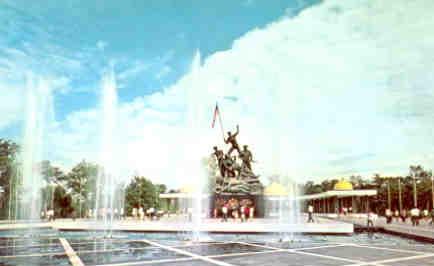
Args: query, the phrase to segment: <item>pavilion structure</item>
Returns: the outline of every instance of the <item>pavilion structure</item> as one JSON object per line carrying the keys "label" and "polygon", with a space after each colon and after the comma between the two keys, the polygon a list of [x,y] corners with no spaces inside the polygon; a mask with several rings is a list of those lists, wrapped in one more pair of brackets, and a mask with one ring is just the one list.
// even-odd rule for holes
{"label": "pavilion structure", "polygon": [[370,198],[377,196],[377,190],[373,189],[353,189],[353,185],[349,182],[344,180],[341,180],[335,184],[334,189],[329,191],[324,192],[315,194],[307,195],[300,197],[304,202],[312,204],[315,212],[320,213],[336,213],[340,212],[344,208],[352,208],[352,213],[363,213],[369,211],[369,206]]}

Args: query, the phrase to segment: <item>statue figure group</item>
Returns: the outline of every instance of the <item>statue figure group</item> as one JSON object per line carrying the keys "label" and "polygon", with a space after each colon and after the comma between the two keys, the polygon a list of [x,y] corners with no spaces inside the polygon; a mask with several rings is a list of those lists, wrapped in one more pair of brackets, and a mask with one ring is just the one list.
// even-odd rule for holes
{"label": "statue figure group", "polygon": [[[226,144],[232,145],[226,154],[216,146],[215,145],[213,154],[218,164],[220,175],[222,177],[234,177],[247,176],[242,174],[242,172],[246,173],[250,176],[254,176],[252,170],[252,166],[253,158],[252,154],[247,145],[244,145],[242,151],[240,148],[236,138],[239,133],[239,127],[237,124],[237,130],[233,135],[229,130],[228,137],[224,140]],[[237,162],[237,157],[232,155],[233,151],[238,151],[238,157],[241,161],[241,166]]]}

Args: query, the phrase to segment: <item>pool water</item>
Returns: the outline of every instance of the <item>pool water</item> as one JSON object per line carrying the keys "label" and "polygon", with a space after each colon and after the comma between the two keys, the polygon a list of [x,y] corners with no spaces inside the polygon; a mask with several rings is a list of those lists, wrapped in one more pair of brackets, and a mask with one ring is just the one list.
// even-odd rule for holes
{"label": "pool water", "polygon": [[[232,261],[229,265],[266,265],[271,262],[275,264],[282,260],[286,260],[286,256],[295,255],[291,258],[298,258],[302,265],[310,265],[308,260],[318,256],[322,260],[313,265],[334,265],[333,258],[337,261],[360,262],[366,262],[366,258],[374,257],[381,261],[389,256],[421,254],[434,254],[434,248],[432,244],[427,244],[404,238],[378,233],[371,234],[365,233],[355,234],[351,236],[325,235],[298,235],[287,241],[276,234],[210,234],[208,242],[195,243],[190,241],[190,234],[158,233],[135,233],[119,232],[113,233],[112,238],[105,238],[103,232],[82,231],[66,232],[48,229],[24,230],[4,231],[0,232],[0,265],[10,266],[21,265],[25,266],[34,265],[70,265],[70,255],[65,252],[65,248],[60,239],[65,239],[74,252],[73,256],[77,256],[84,265],[220,265],[219,262]],[[270,258],[262,262],[247,259],[260,255]],[[372,247],[378,247],[376,253],[370,254]],[[359,254],[355,254],[361,250],[365,250]],[[348,253],[352,254],[349,258]]]}

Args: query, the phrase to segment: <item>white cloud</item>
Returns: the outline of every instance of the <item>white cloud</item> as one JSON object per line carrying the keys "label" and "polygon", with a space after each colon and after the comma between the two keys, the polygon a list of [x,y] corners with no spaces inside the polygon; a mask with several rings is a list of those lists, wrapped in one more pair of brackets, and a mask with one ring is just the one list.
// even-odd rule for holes
{"label": "white cloud", "polygon": [[[177,185],[187,182],[191,177],[192,165],[216,143],[222,144],[219,129],[209,130],[215,100],[220,100],[225,129],[233,129],[238,122],[241,128],[240,142],[251,146],[258,162],[254,167],[263,177],[276,172],[285,172],[300,179],[307,178],[336,177],[341,175],[374,173],[405,174],[409,164],[417,162],[429,166],[433,164],[433,128],[431,124],[433,117],[434,92],[432,85],[434,74],[434,35],[429,33],[434,26],[433,2],[428,0],[404,1],[333,0],[322,3],[304,11],[294,18],[284,18],[261,29],[255,29],[235,41],[231,49],[215,53],[207,58],[196,74],[190,73],[162,92],[120,105],[119,127],[122,149],[119,161],[132,172],[138,172],[156,181]],[[72,161],[87,154],[95,157],[98,117],[95,111],[72,114],[62,126],[64,145],[60,150]],[[229,98],[238,99],[234,101],[223,100]],[[198,134],[205,137],[197,139]]]}

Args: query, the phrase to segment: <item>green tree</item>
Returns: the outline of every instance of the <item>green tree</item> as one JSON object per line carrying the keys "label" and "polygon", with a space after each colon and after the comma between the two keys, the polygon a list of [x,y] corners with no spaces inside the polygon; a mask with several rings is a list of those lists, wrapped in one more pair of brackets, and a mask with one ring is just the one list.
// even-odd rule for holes
{"label": "green tree", "polygon": [[95,199],[95,195],[91,194],[96,188],[96,183],[98,172],[98,165],[90,163],[83,160],[71,169],[71,170],[64,178],[65,183],[67,188],[71,189],[72,198],[74,199],[73,204],[76,208],[78,217],[82,217],[86,214],[86,210],[94,206]]}
{"label": "green tree", "polygon": [[16,205],[14,203],[16,194],[15,192],[18,184],[17,172],[18,164],[16,158],[19,151],[19,146],[11,140],[0,139],[0,188],[2,192],[0,194],[0,218],[7,218],[13,214],[10,213],[15,211],[8,208]]}
{"label": "green tree", "polygon": [[43,189],[42,196],[43,194],[43,205],[42,207],[46,209],[50,209],[54,208],[54,193],[57,186],[62,186],[62,180],[65,180],[65,175],[62,170],[58,167],[53,166],[50,161],[46,160],[40,163],[41,174],[44,180],[47,185]]}
{"label": "green tree", "polygon": [[135,176],[127,187],[125,191],[125,206],[127,213],[131,213],[132,208],[139,208],[140,206],[146,209],[153,207],[157,207],[156,205],[158,196],[157,191],[156,185],[155,187],[152,182],[144,177]]}

